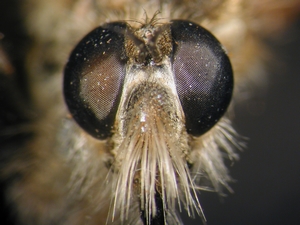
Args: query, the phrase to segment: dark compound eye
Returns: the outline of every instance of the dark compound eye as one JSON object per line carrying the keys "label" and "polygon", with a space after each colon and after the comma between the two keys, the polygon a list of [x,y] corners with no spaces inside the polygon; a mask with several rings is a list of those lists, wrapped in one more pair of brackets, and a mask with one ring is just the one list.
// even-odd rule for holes
{"label": "dark compound eye", "polygon": [[[168,57],[171,57],[172,65],[163,65],[159,63],[151,63],[152,52],[170,52],[161,50],[169,44],[161,44],[152,43],[148,45],[146,41],[158,40],[157,36],[143,42],[143,38],[135,36],[128,24],[121,22],[110,23],[95,29],[82,39],[72,52],[65,69],[64,84],[64,90],[65,100],[71,113],[80,126],[93,136],[100,139],[104,139],[111,136],[120,100],[125,77],[127,63],[137,63],[139,67],[144,66],[145,70],[153,71],[148,68],[152,66],[154,70],[165,67],[173,67],[177,91],[186,119],[186,128],[188,133],[198,137],[215,125],[225,112],[229,104],[233,88],[233,78],[231,64],[221,45],[213,35],[198,25],[188,21],[172,20],[170,26],[170,37],[164,37],[165,41],[172,42],[173,49]],[[138,48],[132,53],[139,54],[147,54],[143,57],[132,55],[129,61],[127,54],[132,51],[133,47]],[[154,32],[155,35],[166,35],[158,28],[159,32]],[[136,58],[145,60],[145,62],[134,61]],[[127,38],[125,31],[129,31]],[[128,40],[133,42],[128,44]]]}
{"label": "dark compound eye", "polygon": [[196,24],[188,21],[174,20],[171,24],[171,33],[173,40],[173,67],[178,95],[186,118],[186,124],[187,132],[193,135],[198,136],[204,133],[216,124],[219,119],[223,116],[229,104],[233,89],[233,74],[230,62],[222,47],[216,38],[208,31]]}
{"label": "dark compound eye", "polygon": [[65,69],[64,84],[64,94],[67,105],[71,113],[80,126],[93,136],[100,139],[104,139],[111,135],[111,132],[120,100],[125,73],[126,56],[124,46],[124,31],[127,25],[125,23],[115,22],[97,28],[84,37],[72,52]]}

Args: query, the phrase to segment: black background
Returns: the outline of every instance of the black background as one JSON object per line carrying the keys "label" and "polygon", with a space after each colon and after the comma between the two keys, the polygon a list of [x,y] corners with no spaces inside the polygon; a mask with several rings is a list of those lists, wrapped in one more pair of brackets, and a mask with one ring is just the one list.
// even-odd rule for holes
{"label": "black background", "polygon": [[[295,26],[276,40],[265,40],[272,49],[272,54],[277,59],[269,64],[270,80],[265,91],[261,91],[251,99],[237,107],[235,125],[239,133],[249,138],[246,149],[240,155],[240,160],[230,168],[231,175],[237,181],[231,185],[235,192],[222,199],[214,193],[201,193],[200,197],[208,225],[300,225],[300,219],[300,97],[300,20]],[[202,224],[198,221],[188,220],[187,224]]]}

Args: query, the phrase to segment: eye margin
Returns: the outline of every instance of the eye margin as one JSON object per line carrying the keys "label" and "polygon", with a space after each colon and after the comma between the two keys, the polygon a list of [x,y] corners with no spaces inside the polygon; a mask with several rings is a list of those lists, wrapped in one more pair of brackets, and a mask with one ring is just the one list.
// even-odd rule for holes
{"label": "eye margin", "polygon": [[230,60],[220,42],[208,30],[197,24],[187,20],[172,20],[170,24],[173,44],[173,51],[171,55],[172,64],[174,73],[177,90],[178,91],[178,82],[177,82],[174,63],[181,44],[183,44],[188,41],[193,41],[193,43],[197,43],[200,36],[207,46],[212,46],[212,49],[219,61],[222,74],[219,75],[219,84],[223,84],[226,88],[221,91],[220,87],[216,87],[217,93],[214,97],[215,101],[219,103],[216,108],[214,103],[211,105],[214,107],[208,108],[208,103],[204,107],[206,111],[205,116],[202,112],[197,113],[197,109],[195,109],[195,105],[201,102],[196,100],[194,102],[190,100],[186,101],[186,97],[179,93],[178,94],[185,116],[186,124],[186,129],[188,133],[194,136],[200,136],[212,128],[221,118],[225,113],[230,103],[233,91],[234,82],[232,66],[231,65]]}
{"label": "eye margin", "polygon": [[[89,104],[85,102],[80,93],[80,84],[83,73],[84,66],[88,60],[86,59],[94,59],[91,61],[95,61],[94,57],[99,57],[101,61],[101,57],[104,46],[101,50],[100,45],[96,48],[94,44],[95,34],[99,40],[102,36],[101,42],[110,41],[110,48],[105,50],[107,54],[119,54],[119,59],[120,65],[124,67],[123,74],[123,79],[125,75],[125,63],[127,62],[127,58],[124,47],[125,40],[124,33],[128,23],[122,22],[111,22],[113,23],[108,23],[94,29],[84,37],[81,40],[72,51],[64,70],[63,91],[65,101],[72,116],[75,120],[84,130],[95,138],[102,140],[111,137],[116,114],[120,100],[123,85],[122,84],[124,80],[120,83],[118,93],[110,112],[106,118],[102,120],[98,119],[96,114],[91,110]],[[104,38],[110,36],[111,40],[107,40]]]}

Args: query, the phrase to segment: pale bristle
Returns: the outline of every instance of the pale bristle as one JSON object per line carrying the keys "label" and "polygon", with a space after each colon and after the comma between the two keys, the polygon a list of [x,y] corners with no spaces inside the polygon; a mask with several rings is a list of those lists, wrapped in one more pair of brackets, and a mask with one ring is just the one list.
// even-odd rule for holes
{"label": "pale bristle", "polygon": [[[145,124],[137,120],[130,122],[135,125],[128,128],[130,131],[124,141],[119,147],[120,157],[124,157],[123,162],[119,169],[117,174],[111,174],[116,177],[115,189],[115,195],[113,205],[113,219],[120,209],[120,215],[121,221],[127,220],[131,211],[132,205],[139,201],[142,209],[146,211],[147,221],[156,215],[156,209],[155,195],[157,186],[161,186],[161,194],[163,201],[164,208],[168,208],[176,216],[175,209],[178,205],[181,211],[181,204],[190,216],[194,216],[194,210],[205,222],[205,218],[197,196],[197,191],[203,189],[208,189],[201,184],[199,173],[204,173],[211,182],[213,190],[221,193],[222,185],[231,190],[227,183],[232,179],[228,176],[228,171],[223,161],[224,159],[221,149],[225,151],[231,160],[239,159],[234,150],[237,146],[236,141],[235,132],[226,118],[221,121],[207,134],[209,137],[205,139],[201,138],[194,140],[195,144],[191,151],[190,157],[194,159],[193,164],[193,169],[190,171],[183,156],[181,146],[174,143],[172,136],[167,133],[163,124],[160,120],[149,117],[147,125],[147,132],[140,132],[145,128]],[[135,193],[133,185],[139,186],[140,192],[140,200],[134,198]],[[140,182],[136,183],[136,177],[139,177]],[[198,174],[193,179],[191,174]],[[165,218],[169,217],[165,214]]]}
{"label": "pale bristle", "polygon": [[[214,188],[210,190],[217,191],[217,192],[222,193],[222,187],[225,186],[230,192],[231,190],[227,183],[231,181],[231,179],[224,161],[224,158],[228,158],[231,160],[238,160],[238,155],[233,151],[237,148],[241,149],[242,145],[237,140],[238,136],[233,129],[230,124],[229,120],[223,119],[209,132],[205,135],[206,137],[200,139],[195,141],[194,150],[191,154],[191,158],[196,160],[192,161],[194,162],[193,174],[196,174],[195,179],[195,183],[202,184],[200,179],[204,176],[205,180],[208,180],[212,187],[201,187],[204,188]],[[204,174],[200,176],[201,170]]]}
{"label": "pale bristle", "polygon": [[[154,119],[150,117],[147,128],[147,132],[141,132],[144,125],[140,122],[135,121],[130,123],[136,125],[128,128],[130,131],[120,147],[120,152],[125,151],[123,162],[118,172],[116,186],[116,192],[113,212],[117,209],[121,209],[121,218],[127,219],[133,195],[133,190],[132,186],[135,182],[135,177],[140,176],[140,192],[140,200],[141,208],[146,211],[147,220],[156,215],[156,211],[155,194],[157,185],[161,187],[161,192],[164,208],[168,208],[174,210],[177,203],[183,202],[190,215],[192,208],[196,209],[197,213],[202,214],[200,205],[196,195],[194,185],[192,181],[185,161],[182,155],[182,150],[179,146],[172,142],[172,137],[169,136],[162,123],[159,119]],[[147,208],[143,208],[145,205]]]}

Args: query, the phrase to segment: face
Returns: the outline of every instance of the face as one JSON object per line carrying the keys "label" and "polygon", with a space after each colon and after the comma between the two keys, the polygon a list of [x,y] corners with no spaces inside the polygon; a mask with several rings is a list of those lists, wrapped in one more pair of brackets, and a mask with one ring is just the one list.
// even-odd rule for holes
{"label": "face", "polygon": [[[229,185],[231,179],[224,162],[226,157],[233,161],[239,158],[235,151],[244,145],[238,141],[239,137],[232,127],[233,103],[238,103],[250,95],[248,82],[252,79],[259,84],[264,72],[262,64],[264,48],[257,34],[269,35],[282,27],[264,26],[260,28],[255,20],[249,20],[249,15],[259,19],[274,17],[262,3],[237,1],[188,1],[184,2],[144,1],[133,2],[127,1],[44,1],[26,0],[20,7],[25,16],[24,27],[28,38],[33,44],[19,44],[29,51],[23,55],[21,65],[29,83],[28,97],[23,98],[22,92],[11,95],[11,101],[4,101],[7,108],[3,121],[7,121],[7,128],[14,122],[20,131],[8,139],[11,144],[3,145],[2,149],[18,149],[3,158],[3,174],[1,178],[7,185],[7,198],[16,215],[16,220],[22,224],[183,224],[177,211],[186,211],[189,216],[200,216],[204,224],[206,220],[197,193],[201,190],[215,191],[222,195],[224,187],[231,192]],[[14,83],[7,76],[14,73],[8,60],[0,73],[8,84]],[[1,59],[7,59],[6,52],[0,53]],[[9,114],[15,115],[16,120],[10,120]],[[10,93],[10,88],[2,87],[5,92]]]}
{"label": "face", "polygon": [[[189,208],[194,208],[201,215],[199,206],[192,205],[194,201],[199,202],[195,193],[198,186],[194,182],[190,173],[198,164],[190,159],[192,154],[199,154],[200,148],[195,144],[199,138],[217,124],[224,114],[229,104],[233,88],[233,75],[230,62],[221,45],[213,35],[203,28],[196,24],[185,20],[174,20],[164,24],[159,24],[158,18],[154,17],[149,21],[135,28],[124,22],[109,23],[95,29],[82,39],[72,52],[65,69],[64,80],[64,94],[67,105],[75,121],[90,135],[99,140],[110,141],[112,147],[107,149],[110,157],[106,163],[109,169],[123,179],[114,189],[121,189],[122,193],[117,192],[115,198],[121,209],[127,211],[124,207],[127,198],[134,198],[136,192],[142,197],[139,201],[143,219],[148,222],[157,217],[166,217],[164,208],[171,208],[176,198],[182,201]],[[178,183],[186,194],[187,200],[178,194]],[[157,207],[162,209],[163,215],[156,215]],[[157,198],[161,199],[162,204],[156,205]],[[137,183],[132,189],[128,186]]]}

